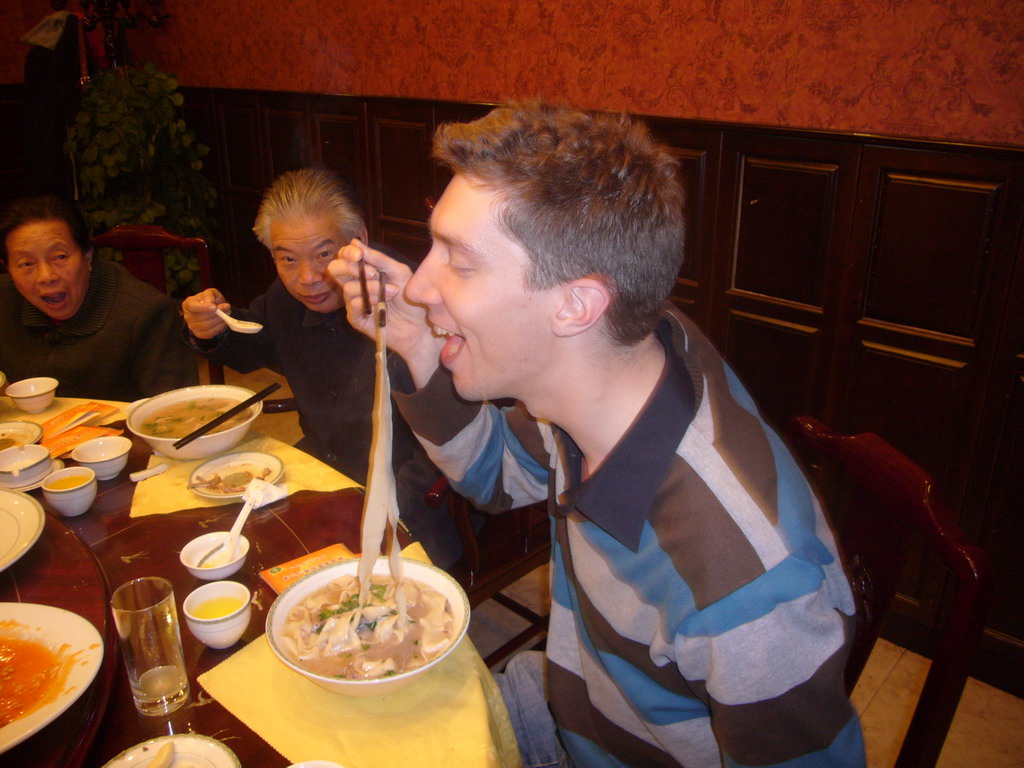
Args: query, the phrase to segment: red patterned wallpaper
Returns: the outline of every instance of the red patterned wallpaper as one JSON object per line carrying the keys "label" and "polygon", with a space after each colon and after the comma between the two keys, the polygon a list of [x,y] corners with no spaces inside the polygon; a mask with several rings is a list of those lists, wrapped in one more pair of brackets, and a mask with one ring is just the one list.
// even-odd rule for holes
{"label": "red patterned wallpaper", "polygon": [[491,101],[530,96],[566,99],[580,106],[701,119],[1004,144],[1024,145],[1024,2],[1020,0],[618,0],[608,4],[585,0],[245,0],[165,0],[174,17],[166,29],[132,33],[134,55],[175,73],[185,85]]}

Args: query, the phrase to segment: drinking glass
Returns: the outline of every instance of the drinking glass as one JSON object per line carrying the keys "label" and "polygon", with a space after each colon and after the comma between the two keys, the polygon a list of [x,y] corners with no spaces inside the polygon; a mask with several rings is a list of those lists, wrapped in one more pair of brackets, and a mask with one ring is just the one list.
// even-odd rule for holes
{"label": "drinking glass", "polygon": [[159,577],[143,577],[124,583],[114,593],[110,602],[136,707],[143,715],[161,715],[173,712],[189,699],[189,687],[180,638],[180,632],[172,586],[166,579]]}

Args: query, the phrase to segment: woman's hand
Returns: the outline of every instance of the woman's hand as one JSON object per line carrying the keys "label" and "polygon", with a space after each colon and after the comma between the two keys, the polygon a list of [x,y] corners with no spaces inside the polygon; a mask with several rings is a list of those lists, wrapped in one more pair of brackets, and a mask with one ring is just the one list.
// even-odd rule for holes
{"label": "woman's hand", "polygon": [[230,315],[230,304],[226,302],[224,297],[216,288],[209,288],[184,300],[182,304],[183,315],[190,332],[195,338],[208,339],[215,337],[227,328],[226,324],[214,311],[219,308]]}
{"label": "woman's hand", "polygon": [[[409,267],[355,239],[340,249],[338,256],[328,267],[331,276],[341,285],[350,324],[371,338],[375,338],[377,317],[374,308],[379,299],[381,273],[384,278],[388,347],[404,359],[417,384],[425,383],[437,368],[443,340],[435,338],[427,324],[425,307],[406,301],[404,289],[412,274]],[[359,277],[360,261],[365,271],[371,313],[367,314]]]}

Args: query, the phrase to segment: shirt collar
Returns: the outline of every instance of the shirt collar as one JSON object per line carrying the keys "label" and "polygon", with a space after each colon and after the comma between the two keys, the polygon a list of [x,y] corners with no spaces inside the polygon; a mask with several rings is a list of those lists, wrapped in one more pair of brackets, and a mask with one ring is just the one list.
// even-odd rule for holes
{"label": "shirt collar", "polygon": [[580,482],[582,471],[582,454],[566,432],[561,432],[569,488],[558,501],[559,514],[566,515],[575,509],[625,546],[634,551],[638,548],[643,527],[681,440],[695,413],[695,391],[692,379],[683,359],[674,351],[669,323],[662,319],[657,329],[657,335],[666,351],[666,362],[660,379],[648,402],[635,421],[597,471],[585,481]]}

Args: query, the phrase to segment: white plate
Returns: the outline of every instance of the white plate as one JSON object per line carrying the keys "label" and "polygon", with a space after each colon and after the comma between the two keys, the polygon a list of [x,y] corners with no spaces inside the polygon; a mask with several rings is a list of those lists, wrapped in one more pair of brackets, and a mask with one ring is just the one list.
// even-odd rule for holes
{"label": "white plate", "polygon": [[0,423],[0,440],[7,439],[15,440],[15,445],[22,445],[33,444],[39,441],[43,433],[42,427],[38,424],[34,422],[24,421],[12,421]]}
{"label": "white plate", "polygon": [[151,763],[167,741],[174,741],[175,755],[171,768],[240,768],[240,763],[236,755],[222,742],[204,735],[192,733],[159,737],[141,743],[123,752],[105,764],[102,768],[144,768]]}
{"label": "white plate", "polygon": [[44,527],[45,514],[41,505],[33,498],[23,493],[0,488],[0,572],[15,562],[36,543]]}
{"label": "white plate", "polygon": [[55,607],[28,603],[0,603],[0,619],[3,623],[0,634],[38,642],[54,650],[67,666],[67,674],[60,691],[55,698],[0,729],[0,754],[33,735],[57,718],[75,702],[94,680],[102,661],[104,645],[101,636],[91,622],[76,614]]}
{"label": "white plate", "polygon": [[50,472],[40,479],[32,483],[26,485],[9,488],[2,490],[8,490],[16,492],[26,492],[40,487],[48,475],[64,468],[64,462],[59,459],[53,459]]}
{"label": "white plate", "polygon": [[[259,452],[238,452],[220,456],[203,463],[191,473],[188,481],[189,485],[200,482],[215,474],[223,477],[236,472],[248,471],[255,477],[260,477],[261,472],[268,471],[267,476],[259,478],[271,484],[277,484],[284,472],[284,465],[280,458],[270,454]],[[210,499],[241,499],[245,489],[231,493],[218,492],[205,487],[197,487],[192,489],[197,494]]]}

